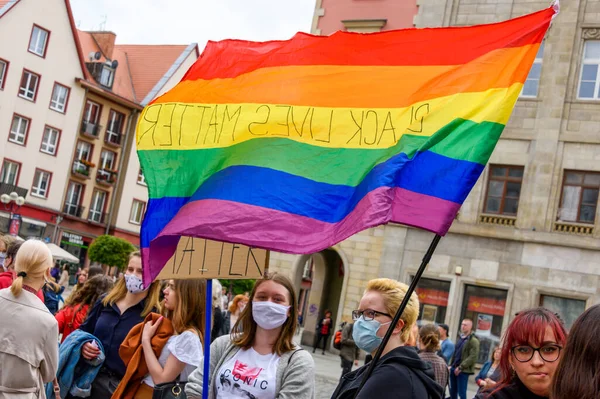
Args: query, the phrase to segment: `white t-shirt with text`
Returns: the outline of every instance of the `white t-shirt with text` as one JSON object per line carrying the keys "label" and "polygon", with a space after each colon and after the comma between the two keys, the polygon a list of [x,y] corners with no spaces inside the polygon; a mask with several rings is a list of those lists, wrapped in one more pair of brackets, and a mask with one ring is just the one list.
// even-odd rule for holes
{"label": "white t-shirt with text", "polygon": [[[169,338],[166,345],[163,348],[161,354],[158,359],[160,365],[164,368],[168,358],[171,354],[180,361],[186,364],[179,377],[179,381],[184,382],[188,381],[188,376],[198,367],[203,367],[203,347],[199,337],[191,331],[186,331],[178,335],[174,335]],[[154,383],[149,373],[142,382],[154,388]]]}
{"label": "white t-shirt with text", "polygon": [[274,399],[276,390],[276,374],[278,365],[281,357],[274,353],[265,355],[261,355],[252,348],[246,350],[239,350],[234,357],[225,362],[219,370],[216,379],[216,391],[218,399],[231,399],[235,398],[252,399]]}

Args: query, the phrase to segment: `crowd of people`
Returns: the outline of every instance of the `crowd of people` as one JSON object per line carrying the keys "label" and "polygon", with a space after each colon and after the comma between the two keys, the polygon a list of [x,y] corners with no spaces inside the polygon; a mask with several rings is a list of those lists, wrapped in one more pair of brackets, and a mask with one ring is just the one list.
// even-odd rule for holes
{"label": "crowd of people", "polygon": [[[0,275],[0,337],[0,398],[141,398],[168,397],[175,392],[189,398],[201,398],[205,392],[209,398],[309,399],[315,397],[314,363],[311,354],[294,342],[298,319],[298,299],[292,283],[285,275],[271,273],[256,281],[251,292],[231,298],[219,289],[211,304],[221,311],[211,322],[219,327],[210,343],[205,341],[206,279],[156,281],[145,287],[140,252],[131,253],[124,275],[115,281],[96,270],[80,270],[73,292],[55,315],[45,303],[44,289],[53,279],[59,288],[70,278],[63,271],[56,274],[51,252],[42,241],[30,240],[18,243],[0,236],[0,262],[4,271]],[[443,399],[448,385],[451,398],[466,399],[466,386],[470,376],[475,374],[480,346],[470,319],[462,320],[459,338],[454,342],[448,339],[448,326],[427,324],[418,328],[419,302],[415,292],[410,295],[406,308],[396,325],[392,321],[407,293],[408,286],[395,280],[380,278],[369,281],[357,309],[352,312],[352,323],[343,324],[337,345],[340,351],[342,375],[332,398],[415,398]],[[560,316],[544,308],[525,309],[516,315],[505,332],[500,346],[492,349],[490,358],[474,377],[479,389],[476,399],[597,399],[600,395],[600,346],[597,339],[600,329],[600,304],[584,311],[568,333]],[[317,339],[313,351],[334,332],[331,312],[325,312],[317,327]],[[368,365],[356,368],[361,350],[373,356],[382,344],[381,355],[371,375],[361,388]],[[204,345],[211,345],[208,386],[204,386]],[[389,331],[391,336],[384,345],[383,338]]]}

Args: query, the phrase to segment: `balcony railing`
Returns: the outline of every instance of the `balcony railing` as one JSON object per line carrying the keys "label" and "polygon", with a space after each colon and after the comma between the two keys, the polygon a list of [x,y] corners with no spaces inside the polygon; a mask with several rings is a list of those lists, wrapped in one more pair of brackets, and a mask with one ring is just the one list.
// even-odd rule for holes
{"label": "balcony railing", "polygon": [[587,236],[593,236],[594,232],[594,224],[584,224],[569,222],[559,221],[555,221],[553,230],[556,232],[576,235]]}
{"label": "balcony railing", "polygon": [[28,189],[19,187],[18,186],[6,183],[0,183],[0,195],[5,194],[9,194],[13,192],[15,192],[20,196],[24,198],[26,198],[27,197]]}
{"label": "balcony railing", "polygon": [[116,181],[116,175],[117,175],[115,171],[113,171],[105,169],[99,169],[96,174],[96,182],[99,184],[107,186],[112,186]]}
{"label": "balcony railing", "polygon": [[109,130],[107,130],[105,134],[105,136],[104,140],[107,145],[115,147],[120,147],[121,145],[123,135],[119,133],[113,132]]}
{"label": "balcony railing", "polygon": [[96,223],[105,224],[106,222],[107,213],[95,211],[91,209],[88,213],[88,221]]}
{"label": "balcony railing", "polygon": [[93,138],[98,139],[101,128],[100,125],[85,121],[82,121],[81,127],[81,131],[82,135]]}
{"label": "balcony railing", "polygon": [[480,217],[480,223],[489,224],[501,225],[506,226],[515,226],[516,217],[501,215],[486,214],[482,214]]}
{"label": "balcony railing", "polygon": [[74,176],[79,177],[83,179],[89,179],[90,177],[90,171],[92,166],[93,168],[93,165],[87,161],[83,160],[75,160],[73,163],[71,172]]}
{"label": "balcony railing", "polygon": [[81,218],[85,208],[79,205],[75,204],[65,203],[63,209],[63,213],[67,214],[68,215],[76,217]]}

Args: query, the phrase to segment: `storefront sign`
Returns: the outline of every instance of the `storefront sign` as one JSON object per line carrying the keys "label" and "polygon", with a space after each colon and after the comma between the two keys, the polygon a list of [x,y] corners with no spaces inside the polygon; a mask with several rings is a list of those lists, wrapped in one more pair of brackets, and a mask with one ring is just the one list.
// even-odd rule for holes
{"label": "storefront sign", "polygon": [[79,235],[73,234],[74,233],[63,232],[62,237],[69,243],[80,245],[84,245],[83,237]]}
{"label": "storefront sign", "polygon": [[468,303],[467,310],[479,313],[483,313],[491,315],[504,316],[505,312],[506,301],[502,299],[488,298],[476,296],[470,296]]}
{"label": "storefront sign", "polygon": [[16,236],[18,235],[21,223],[21,216],[18,214],[12,214],[10,222],[9,233],[12,236]]}
{"label": "storefront sign", "polygon": [[493,317],[492,315],[484,314],[478,314],[476,332],[477,335],[482,336],[490,336],[493,322]]}
{"label": "storefront sign", "polygon": [[424,305],[421,319],[423,322],[430,323],[435,323],[437,316],[437,310],[438,310],[437,306],[433,305]]}
{"label": "storefront sign", "polygon": [[447,307],[449,294],[447,291],[443,291],[439,290],[424,288],[417,288],[416,290],[419,300],[420,304],[427,304],[439,306]]}

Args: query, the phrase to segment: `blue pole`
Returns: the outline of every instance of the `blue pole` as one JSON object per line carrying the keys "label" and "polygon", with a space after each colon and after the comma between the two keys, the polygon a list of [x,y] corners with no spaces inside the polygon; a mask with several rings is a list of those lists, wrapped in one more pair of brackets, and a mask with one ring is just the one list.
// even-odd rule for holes
{"label": "blue pole", "polygon": [[211,335],[212,313],[212,279],[207,279],[206,294],[206,301],[205,324],[204,347],[204,363],[202,399],[208,399],[209,389],[209,379],[210,351]]}

